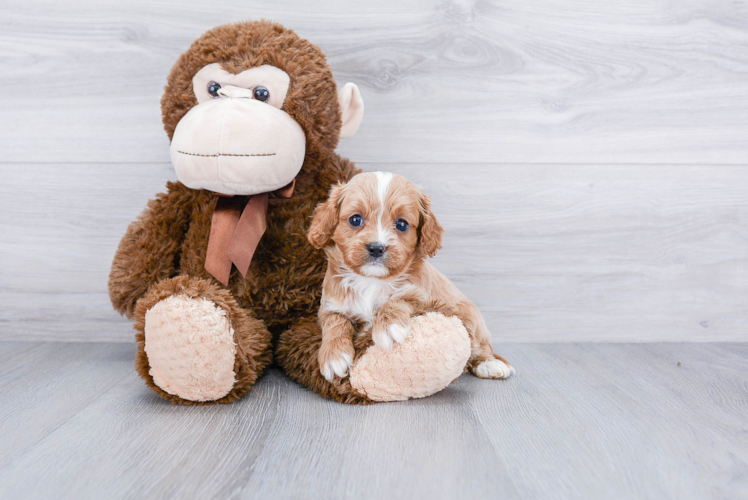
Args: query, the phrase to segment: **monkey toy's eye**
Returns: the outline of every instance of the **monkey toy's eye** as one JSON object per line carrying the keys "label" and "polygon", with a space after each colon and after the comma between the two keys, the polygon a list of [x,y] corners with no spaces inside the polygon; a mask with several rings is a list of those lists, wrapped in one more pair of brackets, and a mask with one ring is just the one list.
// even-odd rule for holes
{"label": "monkey toy's eye", "polygon": [[270,96],[269,93],[268,89],[262,86],[259,86],[255,88],[253,92],[254,98],[262,102],[266,102],[268,101]]}
{"label": "monkey toy's eye", "polygon": [[219,96],[217,91],[221,89],[221,85],[215,82],[210,82],[208,85],[208,93],[214,98],[218,98]]}
{"label": "monkey toy's eye", "polygon": [[354,215],[349,218],[349,222],[352,227],[357,227],[361,226],[363,222],[363,218],[359,215]]}
{"label": "monkey toy's eye", "polygon": [[397,230],[401,232],[404,232],[408,230],[409,226],[408,222],[402,219],[398,219],[395,225]]}

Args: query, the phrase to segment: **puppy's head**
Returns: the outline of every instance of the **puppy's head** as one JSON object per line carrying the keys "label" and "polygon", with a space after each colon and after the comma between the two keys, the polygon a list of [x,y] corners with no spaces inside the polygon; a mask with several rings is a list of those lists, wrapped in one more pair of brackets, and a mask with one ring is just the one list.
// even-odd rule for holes
{"label": "puppy's head", "polygon": [[346,184],[339,184],[332,188],[328,201],[317,207],[307,236],[313,246],[320,249],[332,243],[337,248],[346,267],[360,275],[383,278],[396,276],[403,272],[416,260],[434,256],[441,245],[443,230],[431,210],[429,197],[402,176],[382,172],[358,174]]}

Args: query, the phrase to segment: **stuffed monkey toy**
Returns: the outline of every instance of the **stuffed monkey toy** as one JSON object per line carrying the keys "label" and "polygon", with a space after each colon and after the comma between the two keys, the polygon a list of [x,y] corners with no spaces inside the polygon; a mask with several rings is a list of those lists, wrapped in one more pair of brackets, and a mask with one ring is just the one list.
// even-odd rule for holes
{"label": "stuffed monkey toy", "polygon": [[[206,32],[179,58],[170,73],[161,102],[163,124],[171,141],[170,154],[179,182],[168,182],[166,192],[158,195],[127,229],[115,255],[109,279],[109,293],[114,309],[134,321],[137,342],[136,369],[147,385],[163,398],[179,404],[232,403],[248,391],[272,359],[273,336],[280,336],[278,363],[294,378],[326,397],[350,403],[366,403],[377,400],[351,385],[349,378],[327,382],[315,367],[320,331],[317,321],[325,263],[324,253],[312,247],[305,236],[315,207],[325,200],[331,185],[348,180],[358,172],[352,162],[334,153],[339,139],[355,134],[363,115],[363,102],[357,87],[349,83],[338,89],[321,50],[280,25],[265,21],[224,25]],[[387,378],[377,379],[377,366],[369,367],[385,394],[389,392]],[[439,360],[433,360],[424,370],[440,371]]]}
{"label": "stuffed monkey toy", "polygon": [[324,199],[331,183],[347,180],[358,171],[351,162],[334,153],[339,137],[353,135],[363,116],[363,102],[356,86],[350,83],[338,90],[324,55],[317,47],[277,24],[263,21],[222,25],[203,34],[177,61],[169,75],[161,103],[164,127],[171,141],[170,154],[179,182],[168,182],[167,192],[157,196],[128,228],[116,253],[109,278],[109,292],[115,310],[135,320],[137,347],[136,369],[150,387],[164,398],[181,404],[235,401],[249,389],[272,359],[271,336],[318,312],[324,257],[308,244],[305,235],[314,206]]}

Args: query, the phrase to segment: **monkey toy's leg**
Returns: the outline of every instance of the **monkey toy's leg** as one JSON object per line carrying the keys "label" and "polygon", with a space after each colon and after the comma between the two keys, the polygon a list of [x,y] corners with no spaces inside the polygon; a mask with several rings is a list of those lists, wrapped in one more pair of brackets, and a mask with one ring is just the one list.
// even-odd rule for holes
{"label": "monkey toy's leg", "polygon": [[262,321],[252,318],[237,303],[228,291],[204,279],[187,276],[179,276],[163,280],[151,286],[146,294],[137,301],[134,314],[137,346],[136,369],[150,387],[163,398],[182,404],[229,403],[239,398],[248,391],[271,360],[272,352],[270,348],[271,336]]}
{"label": "monkey toy's leg", "polygon": [[[276,350],[276,361],[292,379],[323,396],[343,403],[356,404],[370,404],[374,402],[353,388],[348,377],[342,378],[336,376],[332,382],[328,382],[322,375],[319,368],[318,355],[322,341],[322,332],[316,316],[302,320],[281,334]],[[355,362],[373,343],[370,335],[354,336],[354,348],[356,352]]]}

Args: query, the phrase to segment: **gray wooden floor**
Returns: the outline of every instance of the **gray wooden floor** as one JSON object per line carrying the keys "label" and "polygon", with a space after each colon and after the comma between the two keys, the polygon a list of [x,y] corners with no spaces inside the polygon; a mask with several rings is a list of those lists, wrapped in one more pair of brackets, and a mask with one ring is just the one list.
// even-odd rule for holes
{"label": "gray wooden floor", "polygon": [[326,498],[667,499],[748,499],[748,344],[512,344],[499,350],[518,366],[518,375],[507,381],[484,381],[465,375],[437,396],[421,400],[356,408],[330,402],[297,386],[275,368],[265,375],[248,397],[231,406],[181,407],[164,402],[148,391],[132,369],[133,345],[111,343],[40,343],[0,342],[0,498]]}

